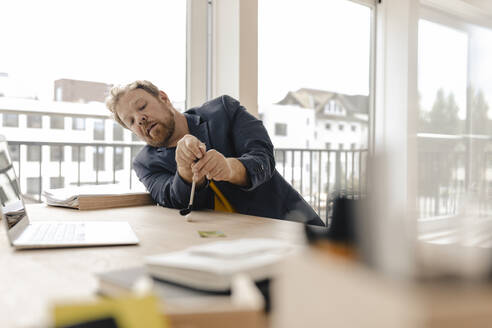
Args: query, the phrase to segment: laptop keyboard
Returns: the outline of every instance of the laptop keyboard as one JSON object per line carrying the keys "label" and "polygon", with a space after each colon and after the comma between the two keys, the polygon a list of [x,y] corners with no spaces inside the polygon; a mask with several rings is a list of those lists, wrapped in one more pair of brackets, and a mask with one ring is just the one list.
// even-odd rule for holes
{"label": "laptop keyboard", "polygon": [[85,227],[84,223],[48,223],[44,224],[39,224],[32,236],[31,240],[37,242],[77,242],[84,241],[85,237]]}

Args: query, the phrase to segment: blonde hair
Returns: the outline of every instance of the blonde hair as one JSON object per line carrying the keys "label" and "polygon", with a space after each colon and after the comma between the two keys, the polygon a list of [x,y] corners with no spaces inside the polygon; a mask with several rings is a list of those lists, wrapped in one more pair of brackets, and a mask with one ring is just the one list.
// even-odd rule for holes
{"label": "blonde hair", "polygon": [[116,107],[121,97],[129,91],[138,89],[142,89],[158,99],[159,97],[159,89],[153,84],[149,81],[145,80],[138,80],[124,86],[120,85],[112,87],[107,98],[105,102],[107,108],[111,111],[113,119],[126,129],[126,126],[119,117],[116,111]]}

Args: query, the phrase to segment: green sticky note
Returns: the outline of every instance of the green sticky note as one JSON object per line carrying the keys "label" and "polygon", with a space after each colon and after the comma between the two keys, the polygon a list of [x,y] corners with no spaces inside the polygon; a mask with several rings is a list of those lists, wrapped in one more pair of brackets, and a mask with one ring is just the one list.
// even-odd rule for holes
{"label": "green sticky note", "polygon": [[223,237],[227,237],[226,236],[223,232],[219,231],[198,231],[200,237],[205,238]]}

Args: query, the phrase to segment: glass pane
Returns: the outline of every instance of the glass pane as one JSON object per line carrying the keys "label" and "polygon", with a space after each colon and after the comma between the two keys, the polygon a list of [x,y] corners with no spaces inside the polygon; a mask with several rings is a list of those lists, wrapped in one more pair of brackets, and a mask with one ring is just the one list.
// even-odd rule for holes
{"label": "glass pane", "polygon": [[101,171],[105,170],[105,151],[104,147],[96,147],[94,148],[93,159],[93,169],[96,171]]}
{"label": "glass pane", "polygon": [[64,160],[64,147],[62,146],[51,146],[50,149],[50,160],[53,161],[59,162]]}
{"label": "glass pane", "polygon": [[469,153],[468,161],[469,173],[467,176],[469,193],[472,199],[476,199],[476,204],[468,204],[468,210],[474,213],[478,216],[490,218],[492,214],[492,114],[490,110],[492,103],[492,29],[488,29],[474,26],[470,26],[468,30],[469,32],[469,51],[470,55],[469,66],[469,76],[470,84],[468,88],[469,106],[468,113],[469,117],[467,127],[467,137]]}
{"label": "glass pane", "polygon": [[51,177],[50,180],[50,188],[53,189],[63,188],[64,186],[64,177]]}
{"label": "glass pane", "polygon": [[30,128],[42,128],[42,116],[40,115],[29,114],[28,116],[27,114],[27,127]]}
{"label": "glass pane", "polygon": [[51,129],[64,129],[64,117],[62,116],[57,115],[55,116],[50,116],[50,125]]}
{"label": "glass pane", "polygon": [[27,161],[40,161],[41,157],[41,148],[40,146],[32,145],[28,145],[27,148]]}
{"label": "glass pane", "polygon": [[[75,1],[52,0],[44,2],[33,0],[20,0],[1,6],[0,26],[2,47],[0,54],[0,130],[8,140],[28,142],[64,142],[68,153],[64,154],[61,174],[56,151],[45,145],[43,152],[42,178],[37,186],[31,186],[31,191],[38,188],[51,188],[49,177],[62,175],[64,185],[104,183],[113,182],[112,152],[93,154],[91,143],[106,141],[124,142],[124,131],[120,128],[104,127],[111,116],[104,103],[110,88],[115,85],[129,83],[139,79],[149,80],[166,92],[177,109],[184,110],[186,91],[186,1],[164,0],[143,0],[136,3],[113,0],[99,1],[95,0]],[[38,163],[24,163],[40,160],[39,146],[23,145],[21,154],[21,186],[29,185],[26,178],[38,179],[41,175]],[[126,161],[116,180],[126,187],[131,183],[130,159]],[[36,114],[43,112],[45,125]],[[79,152],[76,144],[85,144]]]}
{"label": "glass pane", "polygon": [[[315,0],[258,0],[259,25],[258,84],[259,109],[260,115],[276,149],[276,166],[281,175],[299,191],[324,220],[328,221],[330,201],[335,193],[341,192],[352,197],[362,196],[364,188],[365,162],[368,144],[369,120],[371,31],[373,27],[373,12],[371,8],[348,0],[319,1]],[[296,152],[280,150],[293,148],[300,149]]]}
{"label": "glass pane", "polygon": [[456,212],[458,195],[463,192],[466,153],[465,148],[465,141],[462,136],[465,131],[466,123],[468,43],[468,37],[465,32],[439,24],[424,20],[419,21],[419,51],[418,68],[419,78],[418,82],[419,90],[418,152],[419,192],[418,203],[421,217],[449,215]]}
{"label": "glass pane", "polygon": [[27,193],[33,195],[39,194],[41,186],[41,179],[38,177],[28,177],[26,181],[27,181]]}
{"label": "glass pane", "polygon": [[72,129],[75,130],[85,130],[85,118],[75,117],[73,118],[72,119]]}
{"label": "glass pane", "polygon": [[420,238],[429,242],[444,243],[462,242],[467,244],[488,247],[492,246],[492,241],[479,232],[482,226],[477,225],[465,234],[457,235],[468,222],[481,223],[492,215],[492,158],[490,154],[492,147],[492,131],[490,106],[492,99],[492,83],[490,72],[492,68],[492,30],[472,25],[444,15],[436,15],[437,19],[432,21],[421,19],[419,25],[419,93],[420,99],[418,129],[418,201],[420,221]]}
{"label": "glass pane", "polygon": [[18,127],[19,123],[19,119],[18,114],[3,114],[3,126],[6,127]]}
{"label": "glass pane", "polygon": [[122,170],[124,167],[124,151],[123,147],[115,147],[114,152],[114,169],[117,170]]}
{"label": "glass pane", "polygon": [[98,120],[94,120],[94,140],[104,140],[105,136],[105,131],[104,120],[102,119],[96,119]]}
{"label": "glass pane", "polygon": [[72,161],[75,162],[79,162],[77,161],[83,162],[85,161],[85,157],[86,147],[84,146],[73,146],[72,149]]}
{"label": "glass pane", "polygon": [[123,141],[124,139],[124,131],[122,126],[121,126],[117,123],[113,123],[113,140],[116,141]]}

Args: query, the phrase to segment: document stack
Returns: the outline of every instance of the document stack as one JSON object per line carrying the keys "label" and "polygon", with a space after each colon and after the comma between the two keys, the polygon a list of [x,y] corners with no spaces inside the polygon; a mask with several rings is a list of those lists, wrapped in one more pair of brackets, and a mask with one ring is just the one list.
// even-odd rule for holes
{"label": "document stack", "polygon": [[127,189],[123,189],[117,185],[98,185],[94,186],[72,187],[71,188],[53,189],[44,190],[42,194],[47,205],[75,208],[81,210],[88,210],[109,208],[148,205],[154,203],[148,192],[134,191]]}

